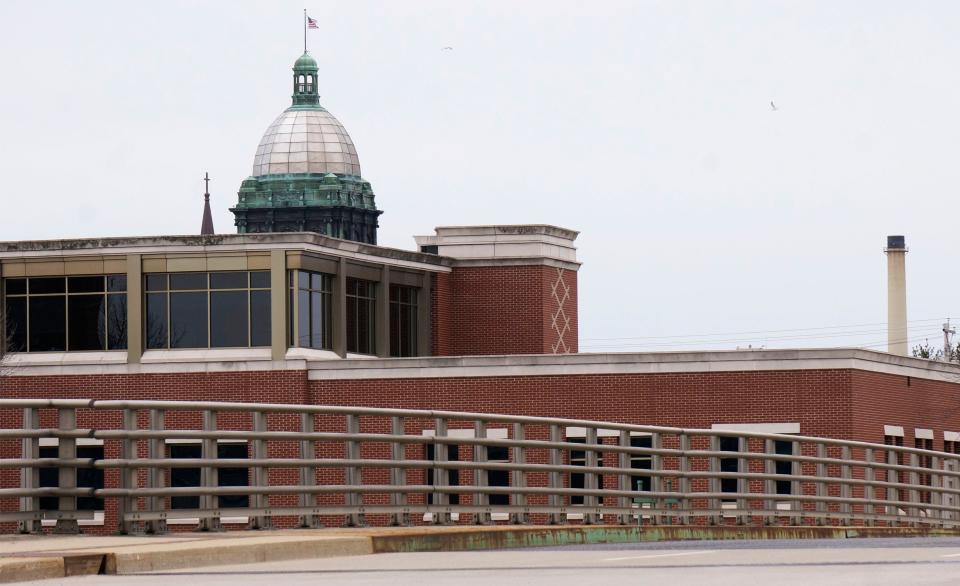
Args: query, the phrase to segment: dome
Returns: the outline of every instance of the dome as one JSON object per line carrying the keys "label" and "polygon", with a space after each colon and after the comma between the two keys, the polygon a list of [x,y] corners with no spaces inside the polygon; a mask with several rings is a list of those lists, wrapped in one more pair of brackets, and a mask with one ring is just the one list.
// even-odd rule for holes
{"label": "dome", "polygon": [[318,65],[314,58],[305,52],[304,54],[297,59],[294,65],[294,71],[312,71],[316,72],[318,69]]}
{"label": "dome", "polygon": [[286,110],[271,124],[262,137],[255,155],[252,175],[256,177],[267,175],[295,173],[332,173],[359,177],[361,173],[357,154],[351,139],[340,122],[324,109],[315,106],[311,108],[295,107]]}

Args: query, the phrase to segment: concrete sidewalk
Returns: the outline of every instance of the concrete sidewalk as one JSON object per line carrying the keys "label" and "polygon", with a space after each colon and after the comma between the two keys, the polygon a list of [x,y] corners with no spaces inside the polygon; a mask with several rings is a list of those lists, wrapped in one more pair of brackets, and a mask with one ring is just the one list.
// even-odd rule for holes
{"label": "concrete sidewalk", "polygon": [[365,555],[376,553],[432,551],[459,551],[576,544],[633,543],[641,541],[797,538],[840,538],[925,535],[958,535],[954,532],[826,527],[694,527],[666,526],[637,528],[628,526],[518,526],[443,526],[336,529],[309,529],[204,533],[178,533],[159,536],[91,536],[13,535],[0,538],[0,583],[94,574],[129,574],[221,565]]}

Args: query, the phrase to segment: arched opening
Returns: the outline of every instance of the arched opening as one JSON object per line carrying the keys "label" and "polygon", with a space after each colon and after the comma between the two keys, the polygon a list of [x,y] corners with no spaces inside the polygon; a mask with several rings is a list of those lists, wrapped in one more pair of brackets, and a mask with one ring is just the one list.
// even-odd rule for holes
{"label": "arched opening", "polygon": [[298,91],[302,93],[302,92],[306,91],[305,78],[306,77],[302,74],[301,73],[298,77]]}

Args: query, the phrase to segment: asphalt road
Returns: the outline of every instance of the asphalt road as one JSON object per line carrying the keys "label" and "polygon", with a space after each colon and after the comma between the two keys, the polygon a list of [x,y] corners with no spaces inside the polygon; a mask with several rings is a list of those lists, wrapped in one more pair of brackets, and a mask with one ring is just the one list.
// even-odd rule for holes
{"label": "asphalt road", "polygon": [[510,584],[556,586],[600,584],[733,585],[741,586],[908,585],[960,585],[960,538],[907,539],[699,542],[672,542],[579,546],[476,552],[388,554],[214,567],[130,576],[96,576],[40,581],[31,584],[170,586],[174,583],[223,585],[340,584],[363,586],[405,584],[421,586],[500,586]]}

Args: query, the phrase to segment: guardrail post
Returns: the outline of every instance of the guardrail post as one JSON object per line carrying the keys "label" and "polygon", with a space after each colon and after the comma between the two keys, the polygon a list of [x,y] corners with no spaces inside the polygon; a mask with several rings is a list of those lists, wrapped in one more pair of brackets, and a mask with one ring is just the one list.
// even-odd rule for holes
{"label": "guardrail post", "polygon": [[[585,465],[588,469],[597,467],[598,459],[597,453],[598,435],[597,428],[588,426],[585,430]],[[598,506],[598,497],[591,494],[583,496],[583,501],[586,509],[583,515],[583,524],[587,525],[597,523],[597,517],[595,510]],[[588,490],[597,490],[599,475],[592,471],[584,473],[584,488]]]}
{"label": "guardrail post", "polygon": [[876,507],[873,503],[875,496],[875,488],[873,483],[875,482],[875,471],[874,467],[875,459],[875,454],[873,448],[866,448],[864,458],[866,464],[864,467],[864,480],[865,480],[863,497],[865,502],[864,507],[864,522],[865,526],[873,526],[875,522]]}
{"label": "guardrail post", "polygon": [[[841,457],[844,462],[841,466],[841,480],[851,480],[853,477],[850,463],[852,460],[852,449],[848,446],[841,446]],[[843,516],[840,523],[844,525],[850,525],[853,511],[853,505],[849,502],[844,502],[840,505]],[[848,499],[852,497],[852,486],[847,482],[840,483],[840,497]]]}
{"label": "guardrail post", "polygon": [[[911,525],[917,526],[919,523],[918,519],[921,511],[921,492],[916,488],[912,488],[908,491],[910,506]],[[909,471],[909,483],[914,486],[920,484],[920,474],[915,470]],[[913,469],[919,467],[919,456],[915,453],[910,453],[909,464]]]}
{"label": "guardrail post", "polygon": [[[690,478],[686,474],[690,472],[691,468],[689,458],[687,454],[691,449],[691,444],[690,437],[686,434],[679,434],[678,439],[681,452],[679,463],[679,470],[681,474],[678,480],[678,488],[680,495],[677,506],[684,511],[691,511],[690,502],[686,495],[691,492]],[[682,516],[678,516],[678,524],[692,524],[692,519]]]}
{"label": "guardrail post", "polygon": [[[18,530],[22,533],[37,533],[42,532],[42,523],[38,497],[20,497],[20,510],[24,512],[34,512],[37,516],[32,519],[23,520],[18,523]],[[39,437],[26,437],[21,439],[21,448],[22,458],[34,461],[39,458]],[[39,470],[36,466],[21,468],[21,487],[27,489],[34,489],[39,488]],[[22,426],[23,430],[35,430],[40,428],[39,411],[34,408],[24,408]]]}
{"label": "guardrail post", "polygon": [[[220,520],[219,500],[217,496],[212,494],[201,494],[199,499],[201,512],[213,512],[213,517],[200,517],[199,531],[219,531],[223,529]],[[218,468],[206,465],[201,467],[201,487],[208,489],[219,487]],[[203,437],[201,444],[201,457],[205,460],[214,460],[218,458],[218,444],[215,438]],[[203,410],[203,431],[212,432],[217,430],[217,415],[214,410]]]}
{"label": "guardrail post", "polygon": [[[346,466],[345,471],[345,478],[348,489],[345,495],[346,505],[353,510],[346,517],[346,527],[360,527],[365,525],[365,520],[361,510],[361,494],[349,489],[360,486],[361,482],[361,473],[359,468],[355,466]],[[345,441],[346,458],[350,460],[360,460],[360,443],[352,438]],[[349,414],[345,416],[346,433],[353,435],[360,433],[360,420],[358,415]]]}
{"label": "guardrail post", "polygon": [[[407,474],[405,468],[395,467],[391,469],[391,483],[395,490],[390,495],[391,505],[399,509],[406,507],[407,503],[407,493],[401,491],[401,487],[405,487],[407,483]],[[403,417],[393,416],[391,420],[391,435],[396,437],[405,435],[405,423]],[[400,462],[405,460],[405,444],[395,441],[391,443],[391,457],[394,462]],[[391,515],[391,525],[400,526],[409,526],[409,513],[398,510]]]}
{"label": "guardrail post", "polygon": [[[127,515],[136,511],[136,504],[137,500],[135,496],[125,496],[118,499],[117,529],[120,534],[128,534],[132,533],[133,522],[126,519]],[[138,469],[134,467],[122,467],[118,469],[121,488],[133,491],[137,488]],[[131,437],[126,437],[121,440],[120,458],[124,460],[132,460],[137,458],[137,441]],[[122,413],[122,423],[124,431],[134,433],[137,429],[137,411],[132,409],[124,409]]]}
{"label": "guardrail post", "polygon": [[[316,477],[316,467],[306,466],[300,468],[300,485],[305,486],[315,486],[317,482]],[[300,445],[300,458],[304,460],[311,460],[316,459],[316,442],[312,440],[301,440]],[[315,433],[315,415],[311,413],[301,413],[301,433]],[[318,515],[306,513],[300,517],[300,526],[307,528],[317,528],[321,526]],[[302,493],[299,497],[299,505],[304,508],[315,507],[315,498],[313,493]]]}
{"label": "guardrail post", "polygon": [[[554,491],[549,494],[549,505],[553,510],[549,515],[549,524],[559,524],[565,520],[561,518],[563,515],[559,510],[562,506],[562,497],[555,491],[562,488],[562,479],[560,471],[552,471],[548,473],[548,484],[550,489]],[[561,448],[554,447],[549,449],[549,462],[551,466],[558,466],[562,465],[562,453]],[[556,444],[562,442],[562,432],[560,426],[556,424],[551,424],[549,430],[549,442]]]}
{"label": "guardrail post", "polygon": [[[828,480],[827,465],[819,461],[816,465],[816,472],[817,480],[815,484],[815,496],[822,497],[826,496],[827,490],[827,478]],[[829,510],[826,502],[818,499],[815,504],[815,509],[818,514],[816,518],[816,525],[822,525],[825,521],[825,514]],[[817,443],[816,448],[817,458],[823,459],[827,458],[827,452],[826,445],[822,443]]]}
{"label": "guardrail post", "polygon": [[[262,466],[258,465],[250,470],[254,487],[265,487],[269,485],[268,470]],[[255,460],[262,460],[268,458],[267,445],[267,440],[257,437],[253,439],[252,455]],[[253,432],[262,433],[268,430],[266,411],[253,411],[252,416]],[[251,520],[250,529],[269,529],[273,526],[270,517],[258,512]],[[269,507],[269,496],[261,493],[252,494],[253,508],[262,510]]]}
{"label": "guardrail post", "polygon": [[[449,493],[434,491],[433,498],[436,511],[433,515],[433,524],[448,524],[450,518],[447,512],[449,505]],[[444,467],[433,467],[433,488],[446,488],[449,483],[448,469]],[[434,443],[434,462],[441,463],[447,462],[449,446],[445,443]],[[447,437],[447,420],[438,417],[435,421],[434,438]]]}
{"label": "guardrail post", "polygon": [[[161,436],[149,439],[149,459],[157,460],[166,458],[165,442]],[[149,430],[161,433],[165,428],[165,411],[157,409],[151,409],[149,415]],[[147,473],[148,488],[163,488],[165,484],[163,470],[152,466]],[[166,521],[162,519],[147,520],[146,531],[152,534],[161,534],[167,531]],[[164,497],[150,496],[147,500],[147,507],[152,512],[159,512],[163,510]]]}
{"label": "guardrail post", "polygon": [[[659,475],[651,475],[650,484],[651,488],[651,492],[656,493],[663,492],[665,484],[664,476]],[[655,470],[664,471],[665,469],[663,457],[659,454],[653,454],[651,457],[651,469]],[[672,515],[658,515],[654,512],[651,512],[651,519],[654,524],[668,524],[672,523]],[[663,449],[663,436],[659,433],[651,433],[651,448],[656,450]],[[653,507],[656,510],[664,510],[666,507],[666,499],[658,496],[655,500]],[[671,487],[673,483],[668,483]]]}
{"label": "guardrail post", "polygon": [[[487,525],[491,524],[490,505],[490,497],[489,493],[481,492],[476,492],[474,498],[474,504],[479,507],[485,507],[485,511],[475,514],[475,523],[482,525]],[[477,488],[481,489],[489,487],[489,477],[488,470],[483,467],[474,468],[474,484]],[[488,449],[486,445],[479,444],[475,444],[474,449],[474,462],[481,464],[488,462]],[[486,422],[479,420],[474,423],[474,433],[476,439],[487,439],[487,429]]]}
{"label": "guardrail post", "polygon": [[[900,484],[901,471],[897,470],[887,469],[886,474],[886,481],[890,483]],[[888,487],[886,490],[887,500],[892,502],[900,500],[900,488]],[[898,465],[899,461],[897,452],[893,450],[886,450],[886,459],[888,464],[893,466]],[[900,508],[898,505],[893,505],[892,513],[887,505],[887,514],[892,515],[899,516]],[[899,523],[899,521],[894,521],[891,523]]]}
{"label": "guardrail post", "polygon": [[[618,481],[618,490],[628,492],[636,492],[636,487],[631,486],[632,475],[622,471],[617,475]],[[618,457],[618,467],[622,470],[630,468],[632,454],[625,452],[619,452]],[[621,430],[619,434],[618,445],[622,448],[630,448],[630,432],[626,430]],[[621,496],[616,498],[619,509],[629,509],[632,505],[632,498]],[[621,512],[617,516],[617,522],[622,525],[630,524],[630,513]]]}
{"label": "guardrail post", "polygon": [[[513,478],[511,484],[516,488],[522,489],[526,487],[526,474],[521,470],[515,470],[512,472]],[[525,455],[525,448],[519,445],[512,448],[514,464],[522,465],[526,462]],[[525,430],[522,423],[515,423],[513,427],[514,441],[525,441]],[[527,513],[522,509],[511,516],[511,521],[516,524],[525,524],[528,519]],[[526,507],[527,503],[526,494],[522,492],[518,492],[514,495],[513,504],[519,507]]]}
{"label": "guardrail post", "polygon": [[[776,474],[776,465],[778,461],[770,456],[776,455],[775,441],[770,439],[763,440],[765,457],[763,460],[764,467],[764,473],[772,476]],[[763,507],[764,511],[762,515],[764,525],[773,525],[776,521],[776,501],[771,498],[767,498],[763,500]],[[763,481],[764,491],[768,497],[776,493],[776,480],[769,478]]]}
{"label": "guardrail post", "polygon": [[[940,470],[941,462],[941,458],[936,456],[929,456],[931,469],[930,476],[930,504],[939,507],[942,503],[942,497],[941,476],[935,472]],[[928,516],[931,520],[937,521],[936,525],[942,525],[943,509],[931,507]]]}
{"label": "guardrail post", "polygon": [[[708,470],[711,475],[708,484],[710,493],[721,493],[722,485],[720,478],[715,475],[720,472],[720,456],[710,456],[708,459]],[[709,498],[709,508],[712,512],[710,519],[711,524],[718,525],[722,524],[723,520],[722,509],[722,500],[719,498]],[[717,453],[720,449],[720,441],[718,436],[714,435],[709,435],[709,450]]]}
{"label": "guardrail post", "polygon": [[[77,488],[77,469],[73,466],[60,466],[58,472],[58,485],[61,490],[72,490]],[[61,437],[58,444],[58,460],[76,460],[76,437]],[[60,431],[72,431],[76,429],[76,408],[60,408],[58,412],[59,426]],[[79,525],[76,518],[58,518],[54,530],[55,534],[79,534]],[[59,513],[75,514],[77,510],[77,495],[60,496],[58,500]]]}

